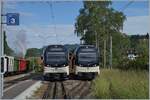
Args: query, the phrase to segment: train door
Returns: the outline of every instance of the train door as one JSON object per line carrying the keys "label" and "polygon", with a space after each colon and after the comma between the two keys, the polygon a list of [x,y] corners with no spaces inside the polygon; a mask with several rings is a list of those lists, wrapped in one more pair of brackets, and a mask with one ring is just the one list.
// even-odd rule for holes
{"label": "train door", "polygon": [[11,72],[11,61],[10,57],[8,57],[9,61],[8,59],[8,72]]}
{"label": "train door", "polygon": [[9,72],[9,69],[8,71],[9,67],[9,58],[7,57],[5,57],[6,61],[6,72]]}
{"label": "train door", "polygon": [[5,58],[1,57],[1,71],[3,74],[4,70],[4,59]]}
{"label": "train door", "polygon": [[7,71],[7,63],[5,57],[1,57],[1,72],[4,73]]}
{"label": "train door", "polygon": [[10,71],[13,72],[14,70],[14,58],[12,57],[10,57]]}

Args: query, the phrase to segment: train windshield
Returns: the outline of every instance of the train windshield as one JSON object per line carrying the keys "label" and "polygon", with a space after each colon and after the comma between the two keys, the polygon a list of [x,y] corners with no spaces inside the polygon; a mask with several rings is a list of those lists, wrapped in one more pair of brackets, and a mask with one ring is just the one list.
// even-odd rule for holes
{"label": "train windshield", "polygon": [[80,49],[78,55],[78,64],[84,65],[88,65],[97,64],[98,62],[98,54],[96,50],[97,49],[91,48],[87,48],[83,49]]}
{"label": "train windshield", "polygon": [[46,59],[46,64],[50,65],[55,66],[66,64],[67,60],[65,49],[64,51],[63,48],[48,48],[48,50],[46,52],[45,59],[46,57],[45,61]]}

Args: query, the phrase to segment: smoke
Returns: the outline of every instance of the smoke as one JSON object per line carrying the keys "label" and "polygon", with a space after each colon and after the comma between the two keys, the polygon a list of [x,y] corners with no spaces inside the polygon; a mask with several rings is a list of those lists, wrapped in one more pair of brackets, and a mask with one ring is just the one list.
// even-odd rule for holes
{"label": "smoke", "polygon": [[17,55],[20,57],[24,57],[26,53],[27,46],[27,42],[26,31],[24,30],[19,30],[16,34],[16,36],[14,42],[15,46],[14,44],[16,51]]}

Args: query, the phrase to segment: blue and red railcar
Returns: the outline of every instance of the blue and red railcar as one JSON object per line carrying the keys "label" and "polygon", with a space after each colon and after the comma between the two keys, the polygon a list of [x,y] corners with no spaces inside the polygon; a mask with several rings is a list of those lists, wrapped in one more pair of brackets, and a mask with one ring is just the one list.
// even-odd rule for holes
{"label": "blue and red railcar", "polygon": [[12,73],[24,72],[28,70],[29,68],[28,69],[30,61],[22,58],[17,59],[11,56],[5,56],[7,55],[1,57],[1,66],[2,64],[1,72],[4,72],[5,74]]}

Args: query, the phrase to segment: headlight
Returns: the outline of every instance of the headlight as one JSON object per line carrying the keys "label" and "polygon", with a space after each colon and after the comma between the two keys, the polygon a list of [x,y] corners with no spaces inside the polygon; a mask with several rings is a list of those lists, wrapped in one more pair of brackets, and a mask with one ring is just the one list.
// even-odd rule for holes
{"label": "headlight", "polygon": [[49,65],[46,66],[49,67]]}

